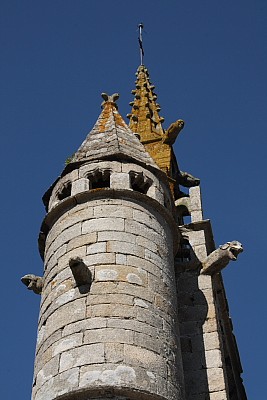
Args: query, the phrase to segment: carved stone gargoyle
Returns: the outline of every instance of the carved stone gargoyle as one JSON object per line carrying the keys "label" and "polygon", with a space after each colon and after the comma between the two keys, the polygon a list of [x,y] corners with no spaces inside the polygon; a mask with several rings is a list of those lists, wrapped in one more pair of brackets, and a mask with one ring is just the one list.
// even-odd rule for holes
{"label": "carved stone gargoyle", "polygon": [[200,272],[202,274],[213,275],[219,272],[228,265],[229,261],[236,261],[239,253],[243,252],[243,248],[241,243],[237,241],[232,241],[220,246],[207,257],[202,264],[202,268]]}
{"label": "carved stone gargoyle", "polygon": [[200,179],[195,177],[189,173],[180,171],[178,177],[177,182],[181,185],[185,187],[191,187],[198,186],[200,183]]}
{"label": "carved stone gargoyle", "polygon": [[170,125],[168,129],[166,130],[162,140],[164,141],[162,142],[170,145],[173,145],[178,135],[183,128],[184,126],[184,121],[180,119]]}
{"label": "carved stone gargoyle", "polygon": [[88,267],[84,264],[83,260],[79,257],[74,257],[69,260],[69,265],[71,269],[73,276],[77,286],[87,285],[91,285],[92,279],[91,273]]}
{"label": "carved stone gargoyle", "polygon": [[22,283],[24,283],[27,287],[28,289],[33,291],[36,294],[41,294],[43,286],[43,278],[39,276],[37,276],[33,274],[27,274],[21,278]]}

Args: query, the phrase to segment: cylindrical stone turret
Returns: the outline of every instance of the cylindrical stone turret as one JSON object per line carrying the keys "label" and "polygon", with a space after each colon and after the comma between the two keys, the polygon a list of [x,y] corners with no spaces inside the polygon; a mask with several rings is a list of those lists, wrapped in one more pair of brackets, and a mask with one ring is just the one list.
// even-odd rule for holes
{"label": "cylindrical stone turret", "polygon": [[[124,123],[112,102],[107,100],[98,122],[60,178],[45,197],[48,207],[48,213],[44,220],[40,237],[40,249],[44,256],[44,273],[32,400],[142,399],[183,400],[183,375],[178,332],[176,289],[174,273],[174,257],[178,241],[178,231],[171,212],[172,201],[167,179],[154,163],[139,141]],[[103,140],[107,150],[98,154],[93,148],[103,149]],[[112,143],[113,139],[117,141],[118,148]],[[107,142],[112,144],[110,152]],[[87,151],[92,148],[92,155]]]}

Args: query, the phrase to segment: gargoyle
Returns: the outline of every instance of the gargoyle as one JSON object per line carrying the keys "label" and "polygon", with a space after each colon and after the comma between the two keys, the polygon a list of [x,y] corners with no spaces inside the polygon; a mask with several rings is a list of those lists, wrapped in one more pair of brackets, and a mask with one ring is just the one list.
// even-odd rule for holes
{"label": "gargoyle", "polygon": [[162,140],[164,141],[162,142],[170,145],[173,145],[178,135],[184,126],[184,121],[179,119],[180,120],[178,120],[170,125],[168,129],[166,130]]}
{"label": "gargoyle", "polygon": [[43,286],[43,278],[39,276],[37,276],[33,274],[27,274],[21,278],[22,283],[24,283],[27,287],[28,289],[33,291],[36,294],[41,294]]}
{"label": "gargoyle", "polygon": [[83,260],[79,257],[74,257],[76,258],[71,258],[69,261],[69,265],[71,269],[73,276],[77,286],[88,285],[90,285],[92,281],[91,273],[88,267],[84,264]]}
{"label": "gargoyle", "polygon": [[232,241],[220,246],[210,254],[202,264],[201,274],[212,275],[219,272],[228,265],[229,261],[236,261],[237,257],[238,257],[239,253],[243,252],[243,248],[241,243],[237,241]]}
{"label": "gargoyle", "polygon": [[200,183],[200,179],[196,178],[192,175],[186,172],[179,171],[179,173],[177,181],[179,184],[185,187],[191,187],[198,186]]}

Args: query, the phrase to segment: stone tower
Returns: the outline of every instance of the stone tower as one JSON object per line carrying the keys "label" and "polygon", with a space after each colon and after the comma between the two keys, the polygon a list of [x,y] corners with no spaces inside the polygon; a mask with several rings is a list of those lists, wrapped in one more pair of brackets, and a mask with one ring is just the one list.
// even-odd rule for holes
{"label": "stone tower", "polygon": [[[203,220],[199,185],[199,179],[179,169],[172,147],[184,123],[179,119],[166,130],[161,126],[164,120],[159,114],[160,108],[146,68],[141,64],[137,72],[136,88],[128,127],[117,110],[117,94],[110,96],[103,94],[102,111],[93,129],[68,163],[61,175],[44,195],[43,199],[47,212],[42,225],[39,240],[40,253],[44,261],[44,276],[40,277],[30,274],[21,278],[28,288],[41,295],[41,301],[32,396],[32,400],[86,400],[90,399],[137,400],[226,400],[247,399],[240,376],[242,371],[234,338],[220,271],[243,250],[238,241],[229,242],[215,250],[210,220]],[[191,223],[184,225],[184,216],[191,216]],[[189,187],[189,195],[183,192],[179,186]]]}

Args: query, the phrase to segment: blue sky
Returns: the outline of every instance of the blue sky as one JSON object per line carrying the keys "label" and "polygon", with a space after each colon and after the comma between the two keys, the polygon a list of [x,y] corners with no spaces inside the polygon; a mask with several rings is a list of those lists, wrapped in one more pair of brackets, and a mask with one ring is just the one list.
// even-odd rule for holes
{"label": "blue sky", "polygon": [[30,399],[39,304],[39,298],[21,284],[20,276],[31,272],[42,275],[42,263],[37,250],[37,238],[41,222],[45,212],[41,200],[42,195],[63,169],[65,160],[76,150],[92,127],[100,112],[101,92],[120,92],[119,109],[123,117],[130,111],[131,91],[134,87],[135,72],[139,64],[139,53],[137,39],[137,24],[142,21],[146,27],[144,32],[145,64],[155,85],[166,128],[179,117],[185,120],[185,127],[174,146],[180,168],[200,178],[205,217],[211,219],[217,245],[233,239],[242,242],[245,250],[223,273],[225,285],[244,372],[243,376],[249,400],[263,399],[265,395],[266,322],[266,174],[267,26],[267,4],[265,0],[163,0],[108,1],[86,0],[0,0],[0,70],[1,82],[0,95],[1,163],[0,174],[2,189],[1,201],[2,287],[0,292],[2,308],[1,350],[2,366],[0,393],[6,399]]}

